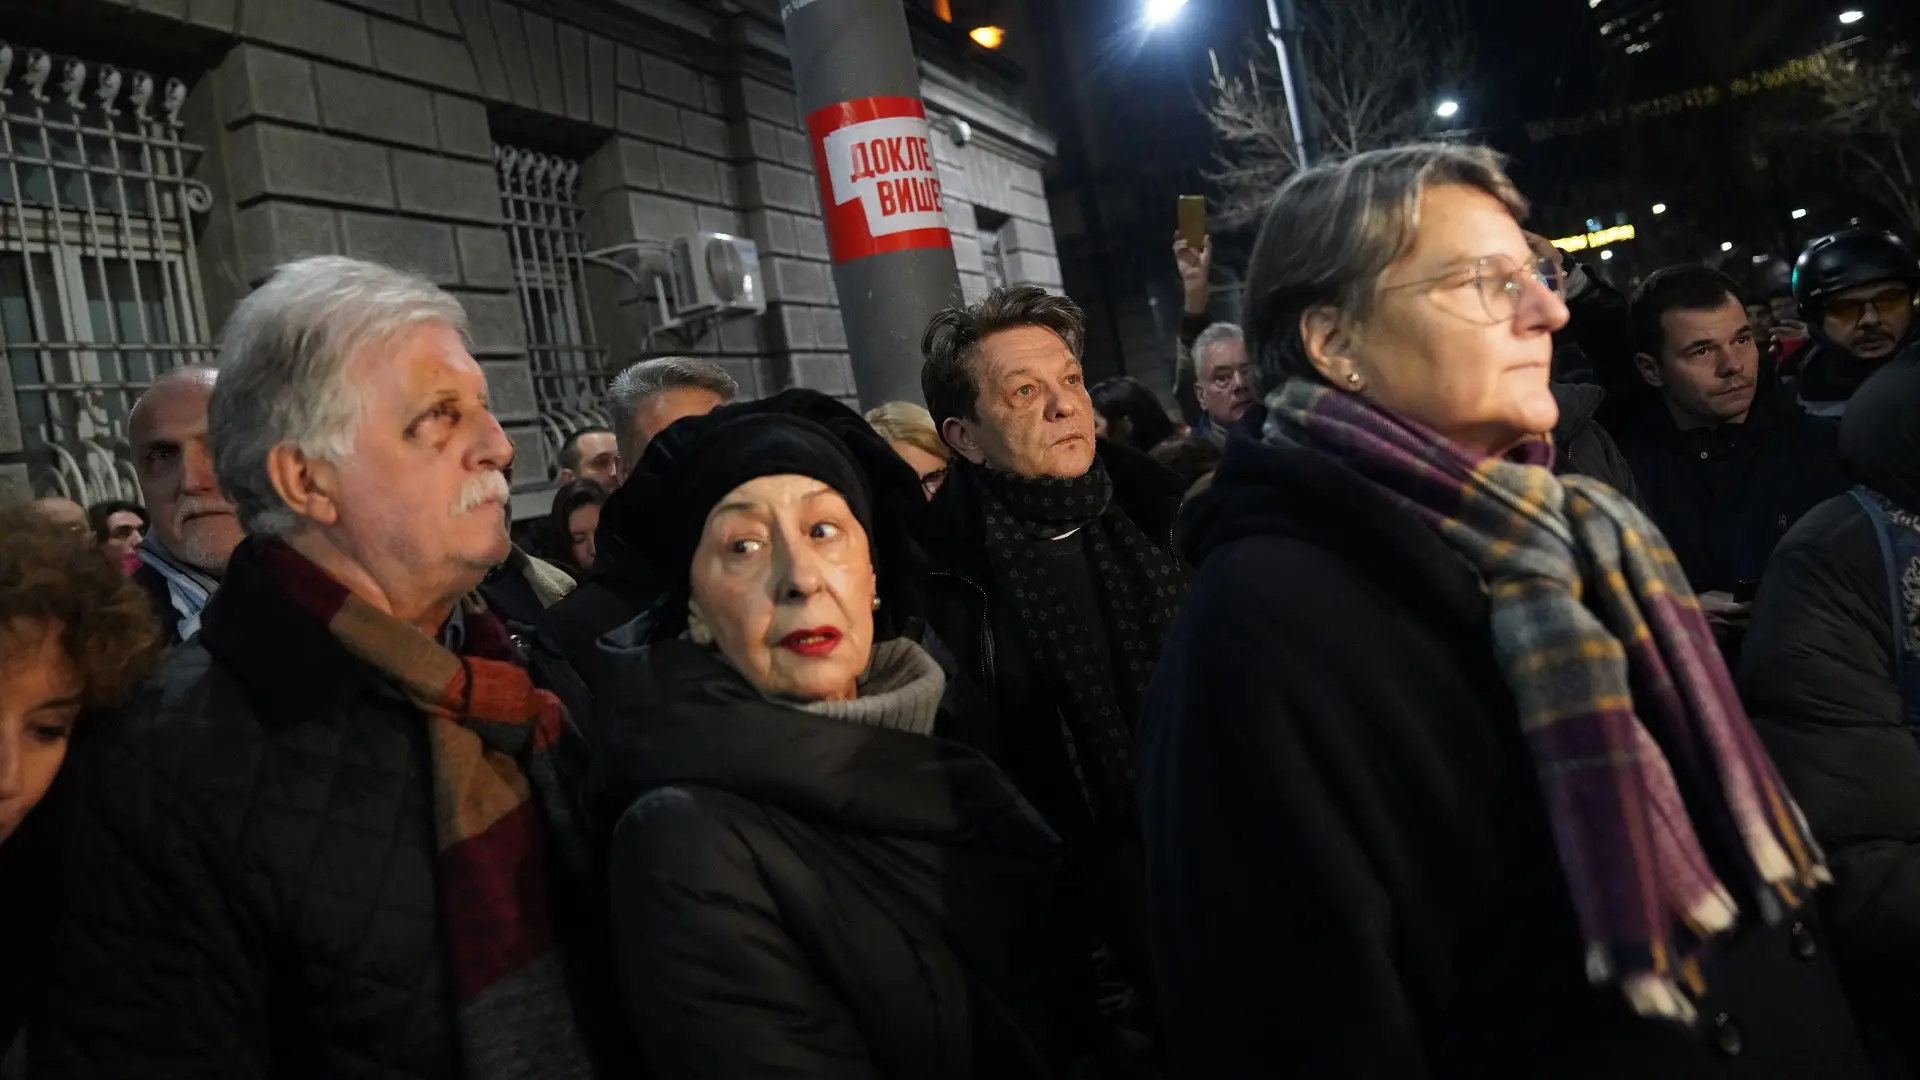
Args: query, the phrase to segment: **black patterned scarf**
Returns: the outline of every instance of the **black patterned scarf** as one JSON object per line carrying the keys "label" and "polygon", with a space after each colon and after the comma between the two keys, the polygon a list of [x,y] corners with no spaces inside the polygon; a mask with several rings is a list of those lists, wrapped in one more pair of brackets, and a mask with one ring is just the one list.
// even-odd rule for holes
{"label": "black patterned scarf", "polygon": [[[1186,572],[1177,560],[1148,539],[1113,500],[1113,483],[1103,464],[1098,459],[1081,478],[1028,478],[958,462],[979,492],[985,520],[988,565],[1014,596],[1026,654],[1046,671],[1062,692],[1063,713],[1076,746],[1097,819],[1131,818],[1135,812],[1137,776],[1135,727],[1146,688],[1186,586]],[[1094,580],[1107,641],[1094,641],[1083,612],[1076,611],[1069,591],[1048,575],[1040,544],[1079,542]]]}

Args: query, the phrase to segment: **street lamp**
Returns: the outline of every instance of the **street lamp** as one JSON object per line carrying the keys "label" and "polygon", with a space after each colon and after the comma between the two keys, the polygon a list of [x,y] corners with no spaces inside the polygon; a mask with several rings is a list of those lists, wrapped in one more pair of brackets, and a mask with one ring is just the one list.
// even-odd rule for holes
{"label": "street lamp", "polygon": [[1837,20],[1844,25],[1851,25],[1860,21],[1864,18],[1864,12],[1857,10],[1848,10],[1840,13]]}
{"label": "street lamp", "polygon": [[1655,203],[1651,208],[1651,212],[1656,215],[1664,214],[1668,208],[1666,203]]}
{"label": "street lamp", "polygon": [[1146,7],[1145,18],[1148,24],[1154,26],[1163,24],[1174,18],[1185,4],[1187,0],[1148,0]]}
{"label": "street lamp", "polygon": [[1450,119],[1458,114],[1460,107],[1456,101],[1450,99],[1439,102],[1435,110],[1435,116],[1444,119]]}
{"label": "street lamp", "polygon": [[1733,242],[1723,242],[1721,245],[1721,250],[1723,253],[1732,251],[1734,247]]}
{"label": "street lamp", "polygon": [[1600,254],[1600,258],[1604,261],[1611,260],[1614,256],[1614,252],[1610,249],[1604,249]]}
{"label": "street lamp", "polygon": [[1792,210],[1791,215],[1792,219],[1797,220],[1807,217],[1808,210],[1802,208]]}

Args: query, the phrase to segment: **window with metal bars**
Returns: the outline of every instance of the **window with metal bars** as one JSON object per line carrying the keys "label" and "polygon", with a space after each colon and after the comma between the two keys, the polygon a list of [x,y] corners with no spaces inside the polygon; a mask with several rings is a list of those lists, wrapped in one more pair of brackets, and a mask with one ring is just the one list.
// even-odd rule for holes
{"label": "window with metal bars", "polygon": [[188,93],[183,81],[15,48],[0,42],[0,336],[32,485],[38,494],[62,494],[83,504],[111,497],[140,497],[126,442],[125,420],[137,396],[160,374],[182,364],[213,359],[195,249],[193,218],[211,208],[210,189],[191,178],[202,150],[183,141],[181,111]]}
{"label": "window with metal bars", "polygon": [[584,211],[579,202],[580,162],[509,146],[496,146],[496,158],[518,294],[528,334],[530,365],[548,451],[549,479],[557,472],[559,451],[570,433],[589,426],[609,426],[604,404],[606,351],[596,343],[584,282]]}

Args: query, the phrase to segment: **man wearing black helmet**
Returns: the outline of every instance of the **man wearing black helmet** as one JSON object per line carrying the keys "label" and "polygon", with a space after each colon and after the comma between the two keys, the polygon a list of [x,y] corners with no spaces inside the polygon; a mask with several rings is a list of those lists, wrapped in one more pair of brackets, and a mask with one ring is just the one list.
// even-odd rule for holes
{"label": "man wearing black helmet", "polygon": [[1849,398],[1867,377],[1913,341],[1915,291],[1920,285],[1920,264],[1901,240],[1888,231],[1855,226],[1815,240],[1798,259],[1793,276],[1793,290],[1816,342],[1800,368],[1795,387],[1801,404],[1811,414],[1838,418],[1844,413]]}

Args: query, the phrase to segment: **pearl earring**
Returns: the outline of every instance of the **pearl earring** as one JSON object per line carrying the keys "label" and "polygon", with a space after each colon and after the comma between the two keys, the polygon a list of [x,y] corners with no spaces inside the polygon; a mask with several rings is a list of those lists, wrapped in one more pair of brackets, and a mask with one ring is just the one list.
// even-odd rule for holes
{"label": "pearl earring", "polygon": [[1360,388],[1362,381],[1360,375],[1354,372],[1350,372],[1347,376],[1347,381],[1352,387],[1356,389]]}
{"label": "pearl earring", "polygon": [[877,596],[875,596],[872,601],[872,610],[876,612],[881,609],[881,599]]}

